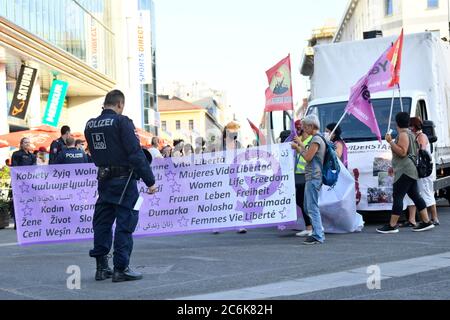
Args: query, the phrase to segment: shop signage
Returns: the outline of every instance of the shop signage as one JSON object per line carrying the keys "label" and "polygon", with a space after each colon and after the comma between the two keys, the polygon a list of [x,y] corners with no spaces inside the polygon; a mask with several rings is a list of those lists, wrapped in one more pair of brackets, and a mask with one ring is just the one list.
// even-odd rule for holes
{"label": "shop signage", "polygon": [[22,65],[17,82],[16,88],[14,94],[9,113],[9,116],[17,118],[24,120],[26,116],[28,106],[31,96],[32,91],[37,74],[37,69]]}
{"label": "shop signage", "polygon": [[138,27],[137,31],[138,67],[138,75],[140,84],[148,84],[152,83],[152,55],[151,36],[151,32],[150,27],[151,23],[150,12],[146,10],[139,11]]}
{"label": "shop signage", "polygon": [[60,117],[62,109],[64,103],[68,88],[68,83],[63,81],[58,80],[54,80],[52,86],[49,96],[45,113],[43,120],[43,124],[49,125],[57,128]]}

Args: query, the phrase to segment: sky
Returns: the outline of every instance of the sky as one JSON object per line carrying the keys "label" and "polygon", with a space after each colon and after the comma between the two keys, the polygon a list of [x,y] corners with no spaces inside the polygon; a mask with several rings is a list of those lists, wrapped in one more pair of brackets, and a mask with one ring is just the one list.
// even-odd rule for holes
{"label": "sky", "polygon": [[213,88],[227,92],[228,101],[241,121],[248,118],[258,125],[264,111],[265,98],[264,94],[268,84],[265,72],[289,54],[291,54],[294,100],[301,101],[306,94],[306,79],[300,75],[299,70],[302,54],[313,29],[320,27],[329,19],[334,19],[339,23],[349,0],[180,0],[154,0],[155,6],[157,61],[157,75],[160,86],[175,81],[189,82],[204,81]]}

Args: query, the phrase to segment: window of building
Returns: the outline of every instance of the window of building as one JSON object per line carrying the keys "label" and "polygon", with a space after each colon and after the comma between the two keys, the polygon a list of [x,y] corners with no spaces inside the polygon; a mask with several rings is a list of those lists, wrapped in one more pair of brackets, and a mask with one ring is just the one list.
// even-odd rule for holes
{"label": "window of building", "polygon": [[192,130],[190,131],[194,130],[194,120],[189,120],[189,130]]}
{"label": "window of building", "polygon": [[181,121],[180,120],[176,120],[176,130],[181,130]]}
{"label": "window of building", "polygon": [[427,0],[428,8],[438,8],[439,6],[439,0]]}
{"label": "window of building", "polygon": [[163,121],[161,122],[162,130],[167,132],[167,122],[165,121]]}
{"label": "window of building", "polygon": [[389,16],[393,15],[393,0],[385,0],[385,13],[388,17]]}

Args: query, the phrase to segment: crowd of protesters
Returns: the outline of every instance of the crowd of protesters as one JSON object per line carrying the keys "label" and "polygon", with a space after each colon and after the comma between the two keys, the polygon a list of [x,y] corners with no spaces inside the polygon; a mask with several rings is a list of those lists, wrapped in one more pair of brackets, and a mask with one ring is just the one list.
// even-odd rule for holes
{"label": "crowd of protesters", "polygon": [[[429,140],[422,130],[422,121],[418,118],[410,118],[407,113],[399,113],[396,117],[397,130],[398,134],[395,140],[388,134],[385,138],[391,147],[393,157],[392,166],[388,171],[392,173],[393,187],[393,207],[390,223],[376,230],[380,233],[397,233],[401,227],[409,227],[416,231],[426,231],[438,226],[439,222],[433,188],[433,181],[431,177],[419,179],[414,163],[410,158],[417,154],[417,147],[431,153]],[[306,238],[304,244],[322,244],[325,240],[325,235],[321,217],[318,199],[322,184],[322,173],[327,143],[333,144],[338,157],[346,168],[348,167],[348,151],[347,146],[342,136],[342,129],[335,123],[328,124],[325,128],[321,128],[319,119],[315,115],[310,115],[295,122],[296,135],[291,144],[296,153],[295,179],[296,191],[296,203],[301,208],[305,225],[305,230],[298,230],[297,236]],[[72,136],[69,126],[63,126],[61,130],[61,137],[51,143],[49,154],[44,146],[35,152],[28,138],[23,138],[20,142],[20,149],[13,153],[10,163],[5,164],[12,166],[24,166],[37,165],[87,163],[91,162],[88,149],[83,140],[75,140]],[[203,137],[196,138],[194,146],[181,139],[174,140],[172,145],[167,144],[161,146],[161,140],[157,137],[152,138],[150,147],[145,149],[152,159],[188,156],[227,150],[238,149],[242,147],[239,141],[239,124],[232,122],[225,127],[221,137],[212,137],[208,143]],[[407,221],[402,224],[397,223],[403,210],[404,200],[408,207]],[[281,133],[279,142],[284,142],[290,135],[289,131]],[[423,221],[416,223],[416,210]],[[241,228],[238,233],[246,233],[247,229]]]}

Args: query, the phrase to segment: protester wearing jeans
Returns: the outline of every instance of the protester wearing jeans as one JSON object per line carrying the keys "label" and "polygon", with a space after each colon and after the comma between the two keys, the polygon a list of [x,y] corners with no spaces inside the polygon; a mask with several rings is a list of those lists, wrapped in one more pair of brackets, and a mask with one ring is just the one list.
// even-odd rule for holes
{"label": "protester wearing jeans", "polygon": [[322,168],[326,151],[326,146],[323,137],[319,136],[320,124],[319,120],[316,115],[311,115],[304,118],[302,122],[305,132],[313,137],[308,147],[305,146],[299,137],[296,137],[292,147],[304,158],[307,163],[305,170],[305,181],[306,179],[304,204],[306,212],[310,218],[312,223],[313,229],[312,235],[305,240],[304,244],[309,245],[320,244],[325,241],[325,236],[320,213],[318,200],[319,198],[319,193],[322,186]]}

